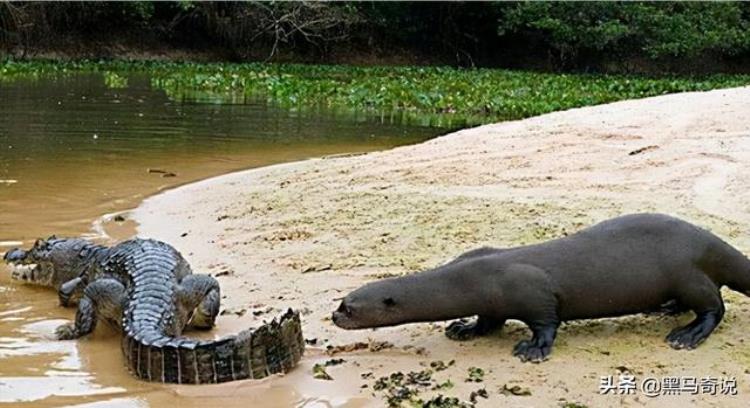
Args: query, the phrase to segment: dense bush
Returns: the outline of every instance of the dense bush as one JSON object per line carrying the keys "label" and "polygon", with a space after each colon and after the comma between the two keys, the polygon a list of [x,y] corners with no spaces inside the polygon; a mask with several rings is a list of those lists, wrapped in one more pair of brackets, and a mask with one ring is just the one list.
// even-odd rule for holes
{"label": "dense bush", "polygon": [[692,57],[709,52],[730,56],[747,52],[750,47],[750,19],[742,13],[750,10],[747,4],[735,3],[723,3],[627,2],[619,3],[597,2],[556,3],[540,2],[514,4],[506,10],[499,22],[499,34],[513,32],[536,37],[556,52],[561,62],[575,59],[582,54],[593,55],[624,56],[641,55],[653,59],[668,57]]}
{"label": "dense bush", "polygon": [[627,71],[631,70],[696,69],[713,72],[728,69],[750,71],[750,40],[750,3],[730,2],[702,3],[680,2],[332,2],[136,2],[0,2],[0,44],[7,49],[30,51],[90,44],[94,46],[129,41],[143,45],[147,40],[191,48],[225,49],[229,58],[245,61],[271,59],[318,61],[345,60],[347,55],[369,61],[387,60],[394,54],[406,56],[400,60],[467,66],[529,67]]}
{"label": "dense bush", "polygon": [[268,58],[273,57],[280,47],[293,47],[298,48],[313,45],[325,49],[329,44],[347,39],[354,26],[360,23],[359,13],[354,5],[344,3],[302,2],[184,2],[183,9],[190,12],[193,23],[231,47],[241,55],[253,55],[253,48],[261,48],[268,53]]}
{"label": "dense bush", "polygon": [[0,13],[5,17],[0,21],[3,31],[18,33],[22,32],[36,41],[49,34],[73,33],[90,34],[102,34],[114,27],[130,27],[134,29],[144,28],[152,19],[154,12],[154,3],[146,1],[135,1],[133,2],[114,2],[110,3],[92,2],[47,2],[43,3],[3,2],[0,6]]}

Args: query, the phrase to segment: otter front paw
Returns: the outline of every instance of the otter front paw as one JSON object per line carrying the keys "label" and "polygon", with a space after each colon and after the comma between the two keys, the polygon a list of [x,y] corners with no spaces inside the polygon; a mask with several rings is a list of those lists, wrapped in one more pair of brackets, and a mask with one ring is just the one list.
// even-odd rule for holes
{"label": "otter front paw", "polygon": [[547,346],[538,344],[535,341],[523,340],[514,347],[513,355],[518,357],[523,362],[539,363],[545,360],[551,352],[551,346]]}
{"label": "otter front paw", "polygon": [[58,340],[69,340],[78,338],[79,336],[74,324],[65,324],[58,327],[55,331],[55,335]]}
{"label": "otter front paw", "polygon": [[471,339],[475,337],[480,334],[477,329],[477,322],[475,321],[471,322],[463,319],[452,322],[448,325],[445,330],[445,334],[449,339],[457,341],[463,341]]}

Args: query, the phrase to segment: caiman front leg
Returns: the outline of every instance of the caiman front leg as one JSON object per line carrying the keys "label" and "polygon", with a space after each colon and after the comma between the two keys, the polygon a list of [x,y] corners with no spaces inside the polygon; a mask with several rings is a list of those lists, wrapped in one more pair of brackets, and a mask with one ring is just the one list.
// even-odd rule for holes
{"label": "caiman front leg", "polygon": [[81,277],[77,277],[66,282],[61,285],[58,291],[58,295],[59,301],[61,306],[66,307],[70,306],[74,295],[85,287],[85,282]]}
{"label": "caiman front leg", "polygon": [[57,328],[56,333],[57,338],[61,340],[75,339],[90,333],[94,330],[97,322],[97,318],[105,318],[117,322],[121,321],[122,317],[122,307],[125,296],[125,288],[117,279],[99,279],[86,286],[80,299],[74,323],[62,325]]}
{"label": "caiman front leg", "polygon": [[214,326],[216,318],[219,312],[220,304],[220,290],[218,282],[213,277],[206,275],[188,275],[180,282],[178,291],[182,306],[186,309],[189,315],[192,313],[189,323],[192,327],[200,329],[210,329]]}

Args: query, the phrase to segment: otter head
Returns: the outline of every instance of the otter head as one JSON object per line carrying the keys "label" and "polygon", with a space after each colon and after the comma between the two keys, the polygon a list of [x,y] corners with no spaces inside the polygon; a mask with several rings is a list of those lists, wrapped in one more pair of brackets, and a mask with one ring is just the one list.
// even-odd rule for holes
{"label": "otter head", "polygon": [[407,289],[402,285],[398,284],[399,279],[395,278],[370,283],[352,292],[343,299],[338,309],[333,312],[332,319],[336,326],[346,329],[362,329],[396,325],[416,321],[413,317],[411,311],[418,309],[414,298],[410,298]]}
{"label": "otter head", "polygon": [[59,239],[53,236],[45,240],[39,238],[30,250],[24,250],[17,248],[8,251],[3,258],[5,262],[12,266],[11,277],[16,280],[38,285],[58,288],[63,283],[78,276],[85,266],[83,260],[79,255],[86,242],[80,239]]}

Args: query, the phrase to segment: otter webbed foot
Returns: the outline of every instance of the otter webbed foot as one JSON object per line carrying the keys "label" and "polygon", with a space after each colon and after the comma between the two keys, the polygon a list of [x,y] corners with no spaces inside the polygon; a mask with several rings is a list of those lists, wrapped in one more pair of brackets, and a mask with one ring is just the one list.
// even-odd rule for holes
{"label": "otter webbed foot", "polygon": [[471,339],[475,337],[485,335],[504,326],[504,321],[497,320],[482,316],[480,316],[476,319],[472,321],[464,319],[458,320],[451,323],[445,328],[445,334],[449,339],[457,341],[462,341]]}
{"label": "otter webbed foot", "polygon": [[694,349],[708,337],[718,325],[721,320],[723,312],[706,312],[697,315],[695,319],[686,326],[674,329],[666,338],[671,347],[675,349]]}
{"label": "otter webbed foot", "polygon": [[532,327],[533,335],[532,339],[520,341],[514,348],[513,355],[518,357],[523,362],[529,362],[538,363],[544,361],[550,355],[556,334],[557,326],[544,326],[542,327]]}
{"label": "otter webbed foot", "polygon": [[539,344],[533,340],[524,340],[516,344],[513,351],[513,355],[518,357],[523,362],[529,362],[538,363],[545,360],[551,352],[551,346]]}
{"label": "otter webbed foot", "polygon": [[692,349],[696,347],[709,336],[722,320],[725,309],[723,301],[718,287],[706,278],[706,284],[693,286],[691,291],[687,291],[683,293],[680,302],[695,312],[695,319],[685,326],[673,330],[669,334],[666,339],[670,346],[676,349]]}

